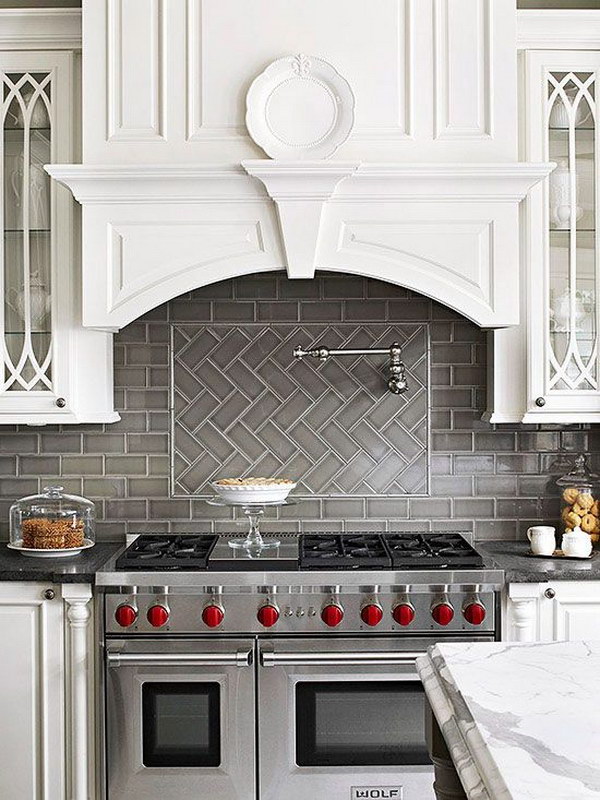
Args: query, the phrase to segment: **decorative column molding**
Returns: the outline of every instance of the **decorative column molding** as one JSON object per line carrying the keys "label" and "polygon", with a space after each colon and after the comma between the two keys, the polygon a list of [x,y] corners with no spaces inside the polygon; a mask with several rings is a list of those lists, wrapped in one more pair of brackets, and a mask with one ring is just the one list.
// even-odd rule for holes
{"label": "decorative column molding", "polygon": [[524,642],[531,642],[537,640],[537,620],[539,585],[534,583],[532,584],[509,584],[507,597],[509,630],[507,632],[509,641]]}
{"label": "decorative column molding", "polygon": [[67,608],[67,643],[68,685],[67,689],[68,709],[67,735],[69,772],[68,780],[70,800],[90,800],[89,771],[90,747],[88,734],[89,716],[88,691],[89,664],[88,657],[88,626],[91,615],[90,602],[92,595],[91,586],[82,584],[62,584],[62,596]]}
{"label": "decorative column molding", "polygon": [[359,166],[358,162],[313,161],[293,162],[270,160],[246,160],[241,163],[248,174],[260,180],[277,207],[282,239],[285,250],[287,271],[290,278],[312,279],[315,273],[324,206],[333,195],[339,182],[353,174]]}

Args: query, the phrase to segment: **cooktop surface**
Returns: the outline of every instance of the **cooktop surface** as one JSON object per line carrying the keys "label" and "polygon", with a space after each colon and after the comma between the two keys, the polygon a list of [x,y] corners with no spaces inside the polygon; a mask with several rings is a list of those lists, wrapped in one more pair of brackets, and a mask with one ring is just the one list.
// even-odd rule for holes
{"label": "cooktop surface", "polygon": [[258,554],[230,548],[228,543],[234,534],[141,534],[118,558],[115,566],[118,571],[151,571],[176,570],[180,571],[225,570],[297,569],[302,570],[393,569],[472,569],[484,567],[483,559],[459,532],[429,533],[425,534],[397,531],[384,534],[355,531],[342,533],[277,534],[280,546],[265,550]]}
{"label": "cooktop surface", "polygon": [[218,540],[218,536],[210,534],[173,535],[168,534],[141,534],[119,557],[116,562],[116,569],[121,570],[198,570],[207,569],[209,557]]}

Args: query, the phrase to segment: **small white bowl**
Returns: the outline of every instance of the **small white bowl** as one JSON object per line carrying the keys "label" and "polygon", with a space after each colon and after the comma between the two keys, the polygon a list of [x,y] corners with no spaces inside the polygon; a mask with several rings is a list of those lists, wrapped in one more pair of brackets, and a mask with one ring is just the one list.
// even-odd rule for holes
{"label": "small white bowl", "polygon": [[258,505],[266,503],[275,503],[285,501],[291,491],[296,487],[297,483],[286,483],[267,485],[236,485],[220,484],[212,481],[211,485],[217,494],[226,502],[238,504],[254,504]]}

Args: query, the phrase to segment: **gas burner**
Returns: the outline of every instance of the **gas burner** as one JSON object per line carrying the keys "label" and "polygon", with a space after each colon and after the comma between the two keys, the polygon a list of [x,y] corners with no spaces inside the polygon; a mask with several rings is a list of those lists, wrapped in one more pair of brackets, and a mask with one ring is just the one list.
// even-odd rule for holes
{"label": "gas burner", "polygon": [[443,569],[483,568],[483,560],[471,545],[457,532],[446,532],[442,534],[422,534],[406,532],[394,532],[386,535],[385,540],[390,550],[394,569],[410,568]]}
{"label": "gas burner", "polygon": [[300,536],[299,565],[301,569],[357,569],[361,568],[376,569],[390,568],[391,564],[390,556],[380,535],[368,533],[349,533],[347,534],[305,534]]}
{"label": "gas burner", "polygon": [[459,533],[423,534],[408,532],[396,532],[385,534],[352,532],[344,534],[307,534],[300,536],[300,554],[299,565],[301,569],[420,569],[440,569],[477,568],[483,566],[483,560]]}
{"label": "gas burner", "polygon": [[158,536],[150,534],[141,534],[117,560],[116,565],[117,570],[145,570],[149,569],[166,570],[196,570],[207,569],[209,556],[217,541],[218,537],[211,534],[187,535],[174,535]]}

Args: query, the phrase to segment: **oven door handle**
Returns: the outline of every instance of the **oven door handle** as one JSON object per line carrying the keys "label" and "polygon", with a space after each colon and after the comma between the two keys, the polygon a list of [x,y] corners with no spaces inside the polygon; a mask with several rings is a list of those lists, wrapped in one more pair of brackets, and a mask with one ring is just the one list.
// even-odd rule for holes
{"label": "oven door handle", "polygon": [[239,650],[231,653],[131,653],[107,652],[107,662],[109,667],[128,666],[171,666],[175,667],[184,666],[202,666],[206,667],[221,666],[249,667],[252,662],[252,650]]}
{"label": "oven door handle", "polygon": [[285,666],[369,666],[414,665],[417,658],[425,654],[424,651],[417,652],[413,651],[397,652],[359,651],[349,651],[336,653],[328,652],[277,652],[267,649],[262,649],[260,655],[260,662],[262,667]]}

